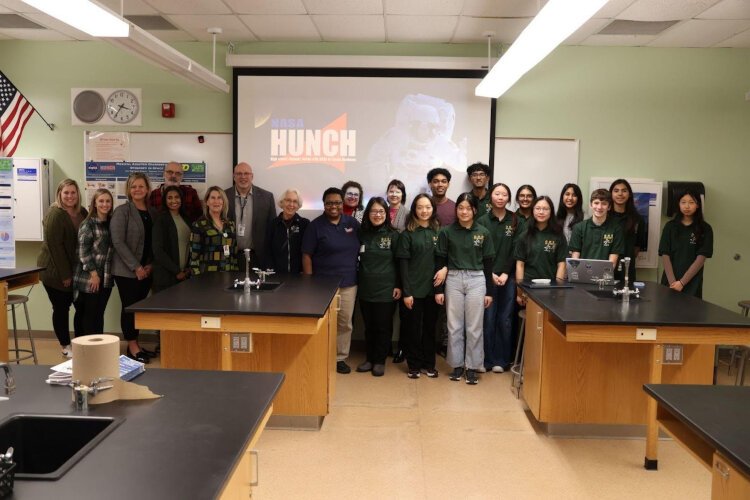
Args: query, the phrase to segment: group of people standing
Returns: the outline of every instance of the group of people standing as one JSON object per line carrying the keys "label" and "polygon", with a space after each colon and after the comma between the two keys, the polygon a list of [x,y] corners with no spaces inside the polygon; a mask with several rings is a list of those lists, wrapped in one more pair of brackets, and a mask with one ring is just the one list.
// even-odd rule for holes
{"label": "group of people standing", "polygon": [[[646,243],[646,227],[635,207],[631,185],[624,179],[615,180],[608,190],[596,189],[590,197],[591,218],[584,220],[582,191],[576,184],[566,184],[561,191],[557,212],[549,196],[538,196],[532,185],[521,185],[515,192],[516,211],[511,210],[512,190],[502,182],[490,185],[490,167],[478,162],[466,168],[472,189],[452,200],[447,195],[452,176],[448,169],[436,168],[426,173],[430,194],[420,192],[408,206],[406,187],[397,178],[388,183],[384,197],[372,196],[365,206],[362,186],[354,181],[326,189],[322,197],[324,212],[312,221],[298,215],[303,200],[295,188],[282,193],[277,216],[273,194],[253,185],[253,170],[246,162],[234,166],[232,188],[209,187],[202,203],[194,189],[181,183],[181,165],[169,162],[164,171],[165,183],[152,191],[147,176],[135,172],[127,179],[127,202],[113,210],[113,195],[103,188],[94,192],[88,211],[81,206],[78,185],[68,178],[58,186],[56,202],[45,218],[45,240],[38,263],[46,268],[41,277],[53,307],[53,325],[65,355],[69,355],[68,315],[71,303],[75,306],[74,327],[76,335],[102,332],[104,310],[114,283],[122,301],[121,327],[128,344],[126,355],[144,362],[154,354],[140,346],[132,315],[124,309],[147,296],[201,273],[244,270],[243,250],[250,249],[253,266],[271,268],[280,273],[330,275],[340,278],[336,369],[347,374],[355,302],[359,304],[365,328],[366,358],[355,370],[382,377],[392,348],[393,318],[397,310],[401,325],[395,361],[406,358],[408,378],[437,377],[436,354],[445,345],[451,380],[477,384],[480,372],[505,372],[511,363],[515,310],[525,305],[525,296],[515,284],[525,279],[564,279],[566,257],[618,260],[623,257],[635,259]],[[700,196],[687,192],[679,199],[679,212],[664,228],[659,249],[665,268],[662,283],[677,291],[701,296],[703,263],[711,257],[713,236],[710,225],[703,221]],[[629,279],[635,282],[635,265],[631,265]]]}

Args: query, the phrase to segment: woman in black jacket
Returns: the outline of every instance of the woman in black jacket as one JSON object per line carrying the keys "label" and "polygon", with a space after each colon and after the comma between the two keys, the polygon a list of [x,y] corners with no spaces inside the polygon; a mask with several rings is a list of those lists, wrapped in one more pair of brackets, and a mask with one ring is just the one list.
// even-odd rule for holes
{"label": "woman in black jacket", "polygon": [[274,269],[277,273],[298,274],[302,272],[302,255],[301,246],[303,235],[310,221],[300,216],[297,212],[302,206],[302,200],[297,189],[287,189],[277,204],[282,210],[269,227],[267,240],[269,245],[267,267]]}
{"label": "woman in black jacket", "polygon": [[188,264],[190,240],[190,224],[182,208],[183,196],[178,186],[169,186],[164,189],[162,210],[154,221],[152,237],[154,258],[153,265],[153,291],[156,293],[172,286],[187,278],[189,274],[189,268]]}

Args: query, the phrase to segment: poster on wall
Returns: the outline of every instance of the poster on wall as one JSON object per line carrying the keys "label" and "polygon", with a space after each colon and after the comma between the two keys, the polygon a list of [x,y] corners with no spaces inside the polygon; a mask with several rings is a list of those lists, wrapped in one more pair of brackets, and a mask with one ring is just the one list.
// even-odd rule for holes
{"label": "poster on wall", "polygon": [[[96,190],[102,188],[107,189],[113,194],[115,206],[119,206],[127,201],[126,183],[128,176],[134,172],[143,172],[149,177],[152,190],[164,182],[163,174],[166,162],[92,162],[86,162],[85,183],[87,206]],[[200,196],[206,190],[206,166],[205,162],[191,163],[181,163],[183,171],[183,178],[181,183],[190,185],[198,191]]]}
{"label": "poster on wall", "polygon": [[[637,268],[657,268],[658,262],[658,248],[661,224],[662,194],[663,183],[649,179],[627,179],[633,190],[633,199],[637,210],[643,219],[646,226],[647,240],[647,248],[642,248],[636,260]],[[591,191],[598,189],[608,189],[615,178],[613,177],[592,177],[590,184]]]}
{"label": "poster on wall", "polygon": [[130,160],[130,136],[129,132],[111,132],[85,131],[85,142],[86,162],[94,162],[111,161],[126,162]]}
{"label": "poster on wall", "polygon": [[13,162],[12,158],[0,158],[0,268],[15,268],[15,240],[13,228]]}

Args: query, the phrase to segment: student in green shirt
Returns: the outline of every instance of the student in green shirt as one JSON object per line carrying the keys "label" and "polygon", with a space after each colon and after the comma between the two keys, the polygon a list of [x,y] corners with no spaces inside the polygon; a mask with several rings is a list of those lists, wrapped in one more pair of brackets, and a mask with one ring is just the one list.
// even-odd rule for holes
{"label": "student in green shirt", "polygon": [[703,269],[706,259],[712,257],[713,249],[713,234],[712,227],[703,220],[701,197],[696,193],[690,190],[679,199],[679,211],[671,221],[667,222],[663,230],[659,246],[659,250],[664,266],[664,272],[661,283],[676,291],[702,298]]}
{"label": "student in green shirt", "polygon": [[373,376],[383,376],[385,369],[385,361],[391,347],[393,318],[396,302],[401,296],[395,256],[399,233],[391,227],[388,205],[382,197],[372,197],[368,203],[364,211],[360,235],[358,286],[357,294],[365,328],[366,360],[356,368],[357,373],[371,371]]}
{"label": "student in green shirt", "polygon": [[435,203],[427,194],[420,194],[413,200],[405,231],[400,234],[396,256],[399,262],[403,288],[403,301],[405,313],[402,318],[403,343],[408,369],[408,377],[414,379],[420,377],[423,370],[429,378],[439,377],[435,364],[435,328],[439,306],[435,301],[435,286],[443,284],[446,270],[436,273],[434,253],[438,238],[439,225]]}
{"label": "student in green shirt", "polygon": [[491,211],[492,206],[488,186],[490,180],[491,172],[489,166],[480,162],[478,162],[468,166],[466,171],[468,179],[472,187],[471,193],[477,198],[478,208],[477,218]]}
{"label": "student in green shirt", "polygon": [[[565,276],[565,260],[568,255],[566,240],[559,225],[554,216],[554,206],[552,200],[546,196],[540,196],[532,205],[533,221],[517,239],[514,255],[516,259],[516,283],[533,279],[554,279],[563,280]],[[520,288],[517,288],[517,302],[522,306],[526,304],[526,299]]]}
{"label": "student in green shirt", "polygon": [[511,190],[505,183],[495,183],[489,192],[492,203],[492,211],[478,218],[477,223],[486,227],[490,232],[493,241],[495,256],[492,272],[492,277],[495,287],[492,304],[484,311],[484,370],[490,370],[495,373],[503,373],[509,366],[512,358],[513,314],[515,306],[515,281],[514,277],[515,263],[513,256],[514,239],[518,225],[518,217],[506,208],[511,199]]}
{"label": "student in green shirt", "polygon": [[517,189],[515,199],[517,207],[516,213],[519,223],[518,229],[519,233],[523,231],[532,216],[532,212],[531,208],[533,203],[537,198],[536,190],[530,184],[524,184]]}
{"label": "student in green shirt", "polygon": [[448,273],[445,283],[445,289],[436,294],[436,303],[446,305],[448,333],[448,346],[446,360],[453,370],[449,376],[450,380],[458,382],[465,373],[466,384],[474,385],[478,383],[477,373],[484,364],[483,333],[483,319],[484,311],[492,302],[493,289],[492,268],[494,261],[494,249],[489,230],[475,222],[477,211],[477,199],[470,193],[463,193],[456,199],[456,222],[445,228],[439,234],[437,249],[435,253],[438,267],[448,264]]}
{"label": "student in green shirt", "polygon": [[[629,267],[629,282],[633,284],[636,280],[636,260],[641,250],[646,248],[647,242],[647,234],[645,222],[637,210],[634,201],[632,187],[626,179],[617,179],[610,185],[610,192],[612,196],[612,204],[610,208],[610,217],[619,222],[622,229],[624,241],[624,250],[620,257],[631,257],[631,263]],[[624,269],[615,271],[615,279],[624,280]]]}
{"label": "student in green shirt", "polygon": [[592,212],[592,217],[574,226],[569,245],[569,249],[573,258],[609,260],[616,266],[620,254],[624,252],[623,237],[619,222],[608,216],[611,199],[609,191],[602,189],[597,189],[591,194],[590,205]]}
{"label": "student in green shirt", "polygon": [[562,227],[567,242],[570,242],[573,227],[584,219],[583,208],[583,196],[580,187],[572,182],[564,185],[561,193],[556,216],[558,224]]}

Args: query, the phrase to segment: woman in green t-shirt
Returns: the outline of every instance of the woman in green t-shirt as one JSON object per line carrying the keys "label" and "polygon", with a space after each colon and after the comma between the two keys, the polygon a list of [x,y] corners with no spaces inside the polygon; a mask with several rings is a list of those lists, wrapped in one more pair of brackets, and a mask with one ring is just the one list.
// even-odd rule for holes
{"label": "woman in green t-shirt", "polygon": [[[638,212],[635,205],[632,188],[629,182],[624,179],[617,179],[611,185],[609,190],[612,196],[612,202],[608,214],[620,223],[622,230],[624,242],[624,252],[620,257],[630,257],[632,261],[629,267],[629,281],[632,285],[636,280],[636,260],[640,251],[646,249],[647,239],[646,226],[642,216]],[[623,268],[615,271],[615,278],[622,281],[624,277],[624,265]]]}
{"label": "woman in green t-shirt", "polygon": [[365,328],[366,360],[356,368],[357,372],[372,372],[372,376],[383,376],[385,369],[385,360],[391,349],[393,318],[396,302],[401,296],[395,256],[399,233],[391,227],[388,205],[382,197],[372,197],[368,203],[364,211],[360,235],[359,265],[357,294]]}
{"label": "woman in green t-shirt", "polygon": [[706,259],[712,257],[713,249],[713,234],[712,227],[703,220],[701,197],[696,193],[689,190],[679,200],[679,211],[671,221],[667,222],[663,230],[659,246],[659,250],[664,266],[664,271],[661,282],[676,291],[702,298],[703,269]]}

